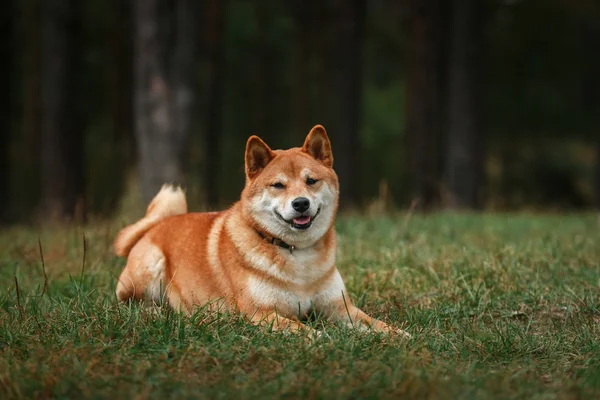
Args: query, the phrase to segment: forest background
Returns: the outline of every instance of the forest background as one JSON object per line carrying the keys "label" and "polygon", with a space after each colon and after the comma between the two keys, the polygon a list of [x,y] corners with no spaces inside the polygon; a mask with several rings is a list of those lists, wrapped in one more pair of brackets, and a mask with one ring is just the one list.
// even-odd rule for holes
{"label": "forest background", "polygon": [[324,124],[331,138],[342,190],[341,207],[385,211],[413,206],[423,210],[456,209],[504,211],[509,210],[583,210],[600,206],[600,3],[592,0],[425,0],[309,0],[305,1],[191,0],[5,0],[0,6],[1,100],[0,208],[2,224],[32,223],[52,217],[83,220],[91,216],[110,217],[119,211],[129,193],[141,208],[166,180],[186,185],[194,209],[216,209],[235,202],[243,185],[243,151],[247,137],[256,133],[274,148],[298,147],[313,124]]}

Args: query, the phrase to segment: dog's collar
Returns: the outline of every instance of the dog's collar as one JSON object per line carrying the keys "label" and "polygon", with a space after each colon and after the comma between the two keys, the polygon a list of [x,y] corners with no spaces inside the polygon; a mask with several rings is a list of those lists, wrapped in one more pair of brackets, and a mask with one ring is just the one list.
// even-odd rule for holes
{"label": "dog's collar", "polygon": [[264,234],[258,231],[257,232],[261,238],[271,244],[276,245],[285,249],[288,249],[290,252],[290,254],[293,254],[295,247],[294,245],[291,245],[278,238],[265,236]]}

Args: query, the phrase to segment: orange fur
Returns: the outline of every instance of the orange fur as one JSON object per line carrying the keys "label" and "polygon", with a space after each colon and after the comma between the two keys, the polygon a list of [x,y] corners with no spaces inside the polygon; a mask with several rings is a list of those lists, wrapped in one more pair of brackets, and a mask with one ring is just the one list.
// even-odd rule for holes
{"label": "orange fur", "polygon": [[[189,213],[182,190],[164,186],[151,203],[144,218],[120,231],[114,242],[116,254],[129,257],[118,282],[116,292],[119,300],[138,299],[167,300],[172,307],[189,312],[195,307],[214,302],[245,315],[252,323],[272,325],[274,329],[313,331],[299,321],[312,309],[333,320],[381,331],[407,334],[367,315],[350,302],[342,279],[335,265],[336,236],[333,224],[338,205],[339,185],[334,169],[330,143],[323,126],[316,125],[309,133],[302,147],[285,150],[272,150],[259,138],[253,135],[248,141],[245,154],[246,184],[239,201],[225,211],[209,213]],[[310,206],[305,210],[296,209],[293,200],[305,198]],[[276,238],[286,242],[290,249],[281,247],[264,238]]]}

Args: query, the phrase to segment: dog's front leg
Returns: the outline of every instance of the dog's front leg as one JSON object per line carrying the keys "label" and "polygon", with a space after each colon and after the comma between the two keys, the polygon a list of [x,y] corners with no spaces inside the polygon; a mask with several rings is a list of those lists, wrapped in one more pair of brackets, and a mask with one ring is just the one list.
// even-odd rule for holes
{"label": "dog's front leg", "polygon": [[250,322],[257,325],[266,326],[271,326],[274,331],[290,331],[296,333],[306,333],[310,337],[319,337],[320,332],[303,324],[297,320],[284,317],[278,314],[276,310],[272,309],[259,309],[249,315],[251,315]]}
{"label": "dog's front leg", "polygon": [[334,301],[326,307],[327,313],[330,319],[336,322],[342,322],[356,328],[368,329],[372,329],[379,332],[394,333],[407,337],[411,337],[411,335],[403,330],[389,325],[383,322],[371,317],[352,304],[347,297],[343,297],[335,301]]}

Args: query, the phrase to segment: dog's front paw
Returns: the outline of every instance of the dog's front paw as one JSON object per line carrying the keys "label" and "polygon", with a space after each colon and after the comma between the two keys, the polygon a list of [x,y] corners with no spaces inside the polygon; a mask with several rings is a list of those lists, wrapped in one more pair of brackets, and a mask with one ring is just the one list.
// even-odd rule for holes
{"label": "dog's front paw", "polygon": [[380,321],[376,321],[378,322],[374,325],[375,330],[386,333],[386,334],[397,335],[407,338],[411,338],[412,336],[407,332],[397,327],[386,324]]}
{"label": "dog's front paw", "polygon": [[322,339],[326,339],[330,338],[330,337],[326,332],[314,329],[311,329],[306,332],[305,338],[305,342],[308,344],[312,344]]}
{"label": "dog's front paw", "polygon": [[412,335],[405,331],[399,328],[394,327],[390,329],[392,333],[409,339],[412,338]]}

